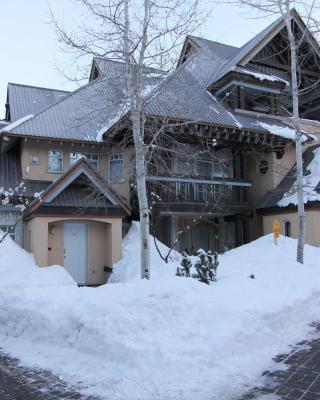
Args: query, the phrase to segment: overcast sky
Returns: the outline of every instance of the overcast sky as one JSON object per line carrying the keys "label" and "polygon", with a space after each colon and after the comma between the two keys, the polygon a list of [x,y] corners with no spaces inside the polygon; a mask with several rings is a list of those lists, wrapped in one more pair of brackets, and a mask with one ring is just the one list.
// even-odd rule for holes
{"label": "overcast sky", "polygon": [[[53,7],[55,13],[67,23],[73,20],[74,12],[71,4],[65,0],[11,0],[1,2],[1,16],[0,31],[1,53],[0,80],[0,119],[4,117],[4,108],[7,83],[12,82],[59,89],[72,90],[76,86],[64,78],[59,70],[72,69],[69,56],[62,52],[58,45],[53,27],[50,23],[49,4]],[[265,27],[271,20],[261,19],[248,19],[248,15],[242,12],[240,8],[224,5],[214,8],[211,16],[196,34],[200,36],[236,46],[240,46]]]}

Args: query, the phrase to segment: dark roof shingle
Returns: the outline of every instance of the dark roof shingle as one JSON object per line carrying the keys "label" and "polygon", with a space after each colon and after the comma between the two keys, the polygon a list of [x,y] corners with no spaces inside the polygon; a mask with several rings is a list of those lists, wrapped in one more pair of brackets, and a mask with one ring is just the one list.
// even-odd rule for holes
{"label": "dark roof shingle", "polygon": [[33,115],[64,97],[70,92],[65,91],[24,85],[13,83],[8,83],[8,98],[10,109],[10,121],[13,122],[27,115]]}

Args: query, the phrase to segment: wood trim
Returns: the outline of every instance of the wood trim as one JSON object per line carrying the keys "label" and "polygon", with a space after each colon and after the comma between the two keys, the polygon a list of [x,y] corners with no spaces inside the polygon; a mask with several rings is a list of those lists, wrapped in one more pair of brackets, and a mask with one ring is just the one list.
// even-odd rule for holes
{"label": "wood trim", "polygon": [[[241,65],[245,65],[249,62],[251,58],[255,56],[259,50],[263,47],[284,27],[284,23],[282,19],[278,22],[278,23],[272,30],[272,31],[268,33],[268,35],[261,39],[259,43],[252,49],[240,60],[238,64]],[[278,28],[282,25],[281,29]]]}
{"label": "wood trim", "polygon": [[111,188],[109,188],[96,171],[87,164],[84,159],[80,159],[78,163],[76,163],[68,170],[49,186],[44,192],[43,197],[40,197],[30,204],[30,208],[27,209],[26,215],[33,213],[36,209],[45,203],[55,189],[67,181],[72,174],[79,171],[83,167],[91,174],[95,176],[95,177],[105,189],[109,193],[110,197],[114,199],[115,203],[118,203],[120,208],[124,209],[124,211],[130,216],[130,210],[121,200]]}

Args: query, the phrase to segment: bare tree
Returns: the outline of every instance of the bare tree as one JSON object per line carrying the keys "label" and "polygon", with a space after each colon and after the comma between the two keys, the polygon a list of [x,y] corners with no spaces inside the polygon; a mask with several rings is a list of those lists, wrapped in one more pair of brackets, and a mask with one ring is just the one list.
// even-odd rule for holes
{"label": "bare tree", "polygon": [[79,33],[70,33],[53,17],[53,21],[57,31],[59,40],[70,49],[78,54],[105,57],[124,62],[126,66],[126,76],[125,105],[130,113],[131,124],[135,153],[135,172],[139,206],[141,237],[141,278],[150,278],[149,210],[146,186],[146,153],[149,149],[145,142],[145,123],[143,81],[152,68],[162,69],[170,67],[171,57],[177,47],[181,44],[184,37],[198,26],[200,17],[199,0],[142,0],[138,1],[126,0],[74,0],[74,5],[79,5],[82,11],[86,13],[85,18],[89,18],[89,23],[84,19],[79,26]]}

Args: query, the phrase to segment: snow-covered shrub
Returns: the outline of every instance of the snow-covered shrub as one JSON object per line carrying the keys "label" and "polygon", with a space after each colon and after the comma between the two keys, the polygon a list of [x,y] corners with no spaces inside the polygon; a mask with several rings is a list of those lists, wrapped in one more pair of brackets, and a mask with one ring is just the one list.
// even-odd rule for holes
{"label": "snow-covered shrub", "polygon": [[190,259],[189,255],[184,251],[182,254],[182,258],[180,263],[181,267],[182,268],[177,267],[177,271],[176,274],[177,276],[190,277],[190,273],[192,266],[192,262]]}
{"label": "snow-covered shrub", "polygon": [[198,257],[198,261],[195,263],[195,267],[196,273],[194,276],[196,278],[200,281],[207,284],[211,281],[216,281],[217,268],[219,263],[218,260],[218,255],[216,252],[212,255],[211,251],[206,252],[202,249],[199,249],[197,253]]}
{"label": "snow-covered shrub", "polygon": [[[218,253],[214,252],[212,255],[211,250],[207,252],[200,248],[197,252],[197,256],[198,258],[194,264],[194,266],[192,262],[193,258],[188,255],[186,251],[182,253],[182,258],[180,262],[180,267],[177,268],[176,275],[183,277],[191,277],[197,279],[201,282],[208,284],[212,281],[216,281],[217,269],[219,264],[218,259]],[[195,273],[190,273],[193,268],[194,267]]]}

